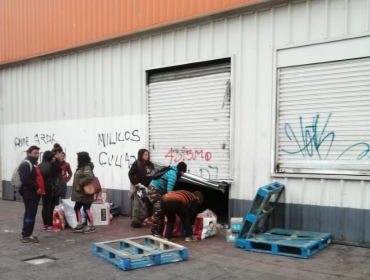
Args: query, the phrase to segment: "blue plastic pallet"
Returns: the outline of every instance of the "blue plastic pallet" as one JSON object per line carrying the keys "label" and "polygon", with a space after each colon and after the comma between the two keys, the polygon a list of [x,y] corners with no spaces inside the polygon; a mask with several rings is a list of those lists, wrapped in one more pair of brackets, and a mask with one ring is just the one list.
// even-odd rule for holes
{"label": "blue plastic pallet", "polygon": [[[246,217],[242,225],[237,239],[246,239],[250,237],[254,234],[258,234],[264,232],[266,228],[268,220],[270,216],[274,210],[277,203],[284,189],[284,185],[278,182],[274,182],[274,183],[264,186],[259,189],[257,193]],[[244,245],[240,247],[244,249]]]}
{"label": "blue plastic pallet", "polygon": [[247,239],[237,239],[236,242],[239,247],[243,246],[248,251],[266,253],[277,255],[294,257],[299,258],[308,258],[320,251],[330,244],[332,236],[330,233],[322,233],[301,231],[297,231],[281,229],[274,229],[264,233],[259,234]]}
{"label": "blue plastic pallet", "polygon": [[157,238],[153,236],[142,236],[140,237],[130,238],[97,243],[93,244],[93,254],[105,260],[123,270],[127,270],[170,263],[188,260],[188,252],[187,248],[174,243]]}

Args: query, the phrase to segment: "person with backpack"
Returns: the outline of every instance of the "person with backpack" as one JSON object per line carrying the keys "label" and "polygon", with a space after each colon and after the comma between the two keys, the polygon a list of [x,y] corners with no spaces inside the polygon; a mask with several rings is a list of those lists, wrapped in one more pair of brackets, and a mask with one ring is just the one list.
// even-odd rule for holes
{"label": "person with backpack", "polygon": [[153,179],[150,184],[148,188],[148,197],[154,208],[153,221],[152,230],[151,228],[150,234],[155,236],[162,237],[162,233],[164,229],[164,214],[160,202],[163,195],[172,191],[177,180],[185,173],[187,169],[187,165],[183,162],[178,162],[177,166],[173,165],[158,171],[158,173],[163,173],[158,180],[156,174],[153,175]]}
{"label": "person with backpack", "polygon": [[[78,233],[82,232],[87,234],[89,233],[93,233],[96,231],[93,223],[93,219],[92,214],[90,210],[92,204],[94,200],[94,194],[85,194],[84,190],[84,186],[93,181],[94,176],[93,172],[94,166],[88,153],[86,152],[78,152],[77,155],[77,162],[78,166],[74,175],[71,200],[76,202],[74,208],[76,215],[78,225],[71,232]],[[89,225],[87,229],[83,230],[81,210],[82,207],[88,221],[89,221]]]}
{"label": "person with backpack", "polygon": [[61,193],[61,179],[62,169],[60,165],[56,160],[54,153],[50,151],[44,151],[42,162],[39,164],[39,168],[44,181],[46,194],[42,196],[43,209],[42,207],[43,230],[47,230],[49,232],[57,232],[61,230],[53,226],[53,212],[55,207],[59,201],[59,197]]}
{"label": "person with backpack", "polygon": [[38,206],[42,189],[37,182],[37,173],[36,169],[37,163],[39,156],[39,147],[35,146],[31,146],[27,151],[27,156],[24,161],[20,164],[19,169],[19,177],[22,184],[19,190],[20,195],[22,196],[25,208],[25,211],[23,219],[23,225],[22,229],[21,242],[26,243],[38,243],[39,241],[37,237],[32,235],[33,233]]}
{"label": "person with backpack", "polygon": [[172,234],[176,219],[176,215],[180,217],[183,229],[185,230],[185,242],[192,242],[197,241],[197,237],[193,236],[193,232],[192,225],[194,225],[198,211],[198,205],[202,205],[203,201],[203,195],[200,191],[196,191],[192,193],[188,191],[184,190],[170,192],[162,196],[161,202],[161,206],[165,215],[167,218],[167,223],[165,235],[165,240],[171,241]]}
{"label": "person with backpack", "polygon": [[[128,174],[130,181],[131,185],[130,196],[133,201],[133,204],[135,204],[134,196],[136,195],[136,191],[138,190],[140,185],[148,187],[151,181],[151,177],[147,175],[154,169],[154,165],[150,160],[150,155],[148,150],[144,149],[140,149],[138,152],[138,158],[132,165],[130,169]],[[151,203],[145,194],[143,199],[145,204],[141,203],[139,205],[145,205],[146,207],[147,217],[149,222],[152,222],[153,207]],[[135,208],[136,204],[132,207]]]}

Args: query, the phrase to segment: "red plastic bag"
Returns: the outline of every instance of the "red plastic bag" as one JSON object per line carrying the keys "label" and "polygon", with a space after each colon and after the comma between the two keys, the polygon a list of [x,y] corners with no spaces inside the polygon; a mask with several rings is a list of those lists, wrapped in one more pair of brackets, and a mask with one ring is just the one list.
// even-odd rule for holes
{"label": "red plastic bag", "polygon": [[66,224],[65,216],[63,207],[57,206],[54,208],[53,221],[53,226],[62,230],[65,228]]}
{"label": "red plastic bag", "polygon": [[[172,237],[180,237],[182,236],[182,232],[181,219],[176,215],[175,225],[174,226],[172,234]],[[165,236],[167,225],[167,217],[165,217],[165,227],[163,232],[163,236]]]}

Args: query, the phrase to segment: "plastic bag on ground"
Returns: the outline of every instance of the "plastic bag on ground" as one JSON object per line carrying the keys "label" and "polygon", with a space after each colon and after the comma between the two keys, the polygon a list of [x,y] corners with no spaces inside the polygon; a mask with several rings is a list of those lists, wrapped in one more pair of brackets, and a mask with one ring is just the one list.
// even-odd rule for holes
{"label": "plastic bag on ground", "polygon": [[62,230],[65,228],[66,224],[64,209],[62,204],[55,206],[54,210],[53,211],[53,226]]}
{"label": "plastic bag on ground", "polygon": [[199,239],[203,239],[216,235],[217,216],[209,209],[208,209],[203,212],[197,215],[197,216],[194,227],[194,231],[193,235],[197,237]]}
{"label": "plastic bag on ground", "polygon": [[77,220],[76,215],[74,209],[75,203],[73,200],[72,202],[70,198],[68,199],[62,199],[63,206],[64,210],[65,216],[66,221],[69,226],[69,227],[74,228],[77,226]]}

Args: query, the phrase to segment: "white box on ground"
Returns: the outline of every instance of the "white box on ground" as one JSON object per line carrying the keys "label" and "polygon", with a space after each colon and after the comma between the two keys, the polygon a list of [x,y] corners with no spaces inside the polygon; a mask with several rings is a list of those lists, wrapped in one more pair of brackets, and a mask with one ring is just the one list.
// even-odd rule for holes
{"label": "white box on ground", "polygon": [[94,223],[95,226],[102,225],[109,225],[110,223],[110,205],[109,203],[105,203],[103,204],[92,204],[90,209],[91,211]]}

